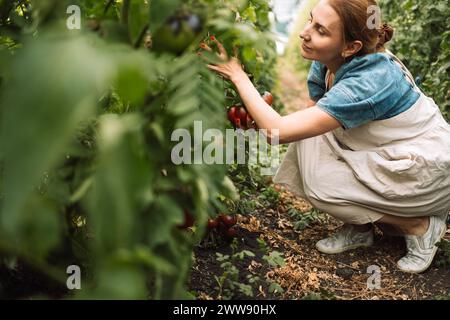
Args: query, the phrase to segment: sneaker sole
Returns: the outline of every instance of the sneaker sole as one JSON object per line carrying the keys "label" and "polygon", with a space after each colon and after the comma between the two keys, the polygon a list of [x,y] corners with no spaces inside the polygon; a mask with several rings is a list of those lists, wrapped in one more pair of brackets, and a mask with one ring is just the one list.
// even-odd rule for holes
{"label": "sneaker sole", "polygon": [[[425,267],[419,270],[406,270],[397,265],[397,266],[402,272],[414,274],[418,274],[423,272],[427,270],[431,265],[433,261],[438,248],[435,243],[432,253],[430,260]],[[442,240],[442,239],[446,233],[446,229],[444,226],[443,231],[442,231],[438,241],[436,243],[437,243]]]}
{"label": "sneaker sole", "polygon": [[344,247],[340,249],[333,250],[329,250],[325,249],[326,250],[319,248],[316,244],[316,248],[319,252],[327,254],[336,254],[345,252],[351,250],[364,247],[369,247],[373,245],[373,243],[371,244],[357,244]]}

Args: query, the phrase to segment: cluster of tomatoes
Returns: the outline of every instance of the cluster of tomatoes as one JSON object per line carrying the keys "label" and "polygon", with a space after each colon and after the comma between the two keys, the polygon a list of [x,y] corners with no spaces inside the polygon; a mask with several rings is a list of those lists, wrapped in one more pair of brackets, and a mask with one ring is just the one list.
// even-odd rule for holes
{"label": "cluster of tomatoes", "polygon": [[[227,115],[229,120],[235,128],[239,128],[245,130],[253,128],[253,129],[257,129],[257,125],[251,116],[243,105],[232,105],[228,110]],[[262,97],[268,105],[272,106],[273,102],[273,95],[269,92],[265,91]]]}
{"label": "cluster of tomatoes", "polygon": [[222,213],[218,215],[215,219],[209,219],[208,222],[208,228],[210,231],[217,230],[223,236],[228,239],[232,239],[232,238],[236,237],[237,231],[236,227],[235,226],[237,222],[237,220],[236,216],[228,215]]}
{"label": "cluster of tomatoes", "polygon": [[[223,236],[228,239],[231,239],[235,237],[237,233],[237,230],[235,226],[237,222],[237,216],[228,215],[221,213],[215,219],[209,218],[207,224],[208,230],[211,231],[215,230],[219,232]],[[195,220],[192,214],[186,209],[184,209],[184,223],[178,226],[179,229],[185,230],[194,226]]]}

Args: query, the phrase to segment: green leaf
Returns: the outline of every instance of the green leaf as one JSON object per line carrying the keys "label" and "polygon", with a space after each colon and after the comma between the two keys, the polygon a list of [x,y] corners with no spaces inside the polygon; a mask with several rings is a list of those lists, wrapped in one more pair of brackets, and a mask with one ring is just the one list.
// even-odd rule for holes
{"label": "green leaf", "polygon": [[257,21],[256,12],[254,7],[252,6],[250,6],[244,11],[242,16],[246,19],[254,23],[258,22]]}
{"label": "green leaf", "polygon": [[149,5],[145,2],[141,0],[131,0],[129,16],[128,21],[130,37],[133,44],[137,44],[138,39],[140,38],[142,34],[148,26],[149,20]]}
{"label": "green leaf", "polygon": [[135,266],[112,262],[101,266],[95,271],[98,276],[97,285],[94,289],[86,290],[81,290],[81,294],[77,298],[86,299],[106,299],[110,300],[119,299],[146,299],[148,294],[147,292],[145,275],[143,271]]}
{"label": "green leaf", "polygon": [[113,251],[118,248],[130,246],[139,240],[139,231],[141,227],[140,214],[151,197],[148,197],[148,192],[151,188],[152,175],[148,160],[144,151],[144,141],[141,130],[143,120],[136,114],[123,115],[125,116],[107,115],[100,117],[99,154],[96,174],[94,176],[93,186],[88,198],[88,205],[90,217],[96,231],[95,246],[98,252],[107,253]]}
{"label": "green leaf", "polygon": [[90,177],[83,181],[83,182],[79,187],[73,194],[70,198],[70,202],[74,203],[80,200],[84,196],[91,186],[93,181],[92,177]]}
{"label": "green leaf", "polygon": [[272,251],[268,256],[266,255],[262,258],[268,262],[270,266],[275,267],[281,267],[285,265],[285,263],[284,258],[283,258],[281,253],[277,251]]}
{"label": "green leaf", "polygon": [[117,92],[125,101],[129,101],[133,105],[141,105],[144,101],[145,96],[148,85],[147,79],[142,69],[137,66],[129,66],[122,66],[117,77],[115,86],[117,90]]}
{"label": "green leaf", "polygon": [[[1,223],[8,231],[13,231],[26,202],[44,171],[53,166],[63,155],[80,122],[95,114],[95,102],[101,91],[105,89],[109,74],[109,59],[94,49],[84,38],[72,37],[65,35],[49,33],[26,43],[28,49],[19,53],[12,62],[8,79],[5,83],[3,98],[1,102],[2,116],[0,143],[4,155],[5,173],[2,183],[7,196],[4,202],[1,214]],[[24,83],[28,84],[25,94],[22,87]]]}
{"label": "green leaf", "polygon": [[183,225],[183,211],[181,207],[170,198],[168,196],[162,195],[155,200],[155,205],[149,213],[147,224],[147,237],[148,245],[152,247],[165,242],[171,238],[172,229],[177,225]]}
{"label": "green leaf", "polygon": [[277,283],[274,282],[270,284],[269,289],[268,288],[269,293],[283,293],[284,291],[282,287]]}
{"label": "green leaf", "polygon": [[30,197],[25,205],[23,213],[17,217],[17,224],[14,230],[14,238],[9,239],[10,246],[15,246],[18,251],[36,259],[42,260],[46,257],[50,250],[56,247],[59,243],[60,238],[62,234],[62,218],[57,211],[55,206],[51,203],[38,196]]}

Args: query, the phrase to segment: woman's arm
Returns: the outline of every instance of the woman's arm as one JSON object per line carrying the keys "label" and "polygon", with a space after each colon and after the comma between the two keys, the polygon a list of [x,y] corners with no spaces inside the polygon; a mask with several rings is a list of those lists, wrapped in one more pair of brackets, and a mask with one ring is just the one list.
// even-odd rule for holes
{"label": "woman's arm", "polygon": [[314,100],[310,99],[308,100],[307,101],[306,106],[307,108],[312,107],[316,105],[316,102]]}
{"label": "woman's arm", "polygon": [[288,143],[320,135],[333,130],[342,125],[333,117],[316,106],[314,101],[311,100],[306,104],[311,106],[304,110],[300,111],[284,116],[282,116],[269,106],[262,98],[246,74],[242,72],[235,77],[230,79],[235,85],[242,100],[248,111],[260,129],[267,129],[267,140],[272,143],[276,138],[281,143]]}
{"label": "woman's arm", "polygon": [[[221,43],[216,39],[214,40],[219,50],[218,56],[223,60],[223,63],[217,64],[207,64],[208,68],[213,70],[232,81],[237,89],[242,101],[250,114],[260,129],[266,129],[267,133],[267,140],[271,143],[275,143],[277,138],[278,143],[287,143],[320,135],[333,130],[341,126],[337,120],[327,113],[315,106],[310,107],[305,110],[299,111],[289,115],[282,116],[268,105],[263,99],[244,71],[241,64],[237,58],[237,51],[231,59]],[[213,51],[208,45],[202,45],[205,50]],[[313,102],[308,102],[309,106]]]}

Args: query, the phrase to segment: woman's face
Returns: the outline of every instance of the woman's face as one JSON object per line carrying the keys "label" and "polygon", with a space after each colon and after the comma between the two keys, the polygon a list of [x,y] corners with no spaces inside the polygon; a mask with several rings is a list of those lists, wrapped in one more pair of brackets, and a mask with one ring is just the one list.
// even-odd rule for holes
{"label": "woman's face", "polygon": [[301,53],[304,58],[310,60],[317,60],[324,64],[335,63],[336,61],[343,60],[342,55],[344,44],[342,33],[342,25],[339,16],[329,4],[327,0],[321,0],[314,8],[311,13],[310,21],[309,22],[299,36],[302,38]]}

